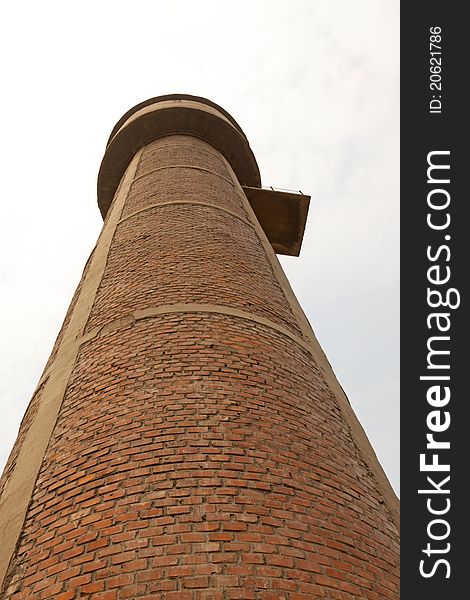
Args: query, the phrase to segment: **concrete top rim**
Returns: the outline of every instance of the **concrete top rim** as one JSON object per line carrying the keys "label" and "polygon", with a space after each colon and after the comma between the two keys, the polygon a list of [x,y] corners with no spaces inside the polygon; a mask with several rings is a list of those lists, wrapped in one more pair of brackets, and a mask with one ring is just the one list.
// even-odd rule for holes
{"label": "concrete top rim", "polygon": [[220,112],[235,128],[243,137],[246,141],[247,138],[240,126],[232,116],[224,109],[219,105],[212,101],[204,97],[187,94],[181,94],[169,94],[157,96],[143,101],[137,104],[130,109],[118,120],[111,133],[107,142],[107,146],[109,145],[113,138],[130,117],[140,110],[146,107],[156,103],[174,100],[187,100],[204,104],[213,108]]}

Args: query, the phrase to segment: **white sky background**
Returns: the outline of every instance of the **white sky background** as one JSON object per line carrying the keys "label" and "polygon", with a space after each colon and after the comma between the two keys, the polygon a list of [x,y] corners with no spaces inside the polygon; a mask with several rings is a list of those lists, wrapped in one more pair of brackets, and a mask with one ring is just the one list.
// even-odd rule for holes
{"label": "white sky background", "polygon": [[398,492],[399,480],[399,278],[399,0],[263,0],[95,1],[31,1],[4,2],[0,17],[1,96],[0,297],[0,471],[16,438],[19,424],[47,359],[84,266],[103,224],[96,203],[96,178],[108,135],[121,115],[141,100],[167,93],[188,93],[207,97],[228,110],[243,128],[257,159],[264,185],[299,190],[312,196],[301,258],[280,258],[295,291],[393,486]]}

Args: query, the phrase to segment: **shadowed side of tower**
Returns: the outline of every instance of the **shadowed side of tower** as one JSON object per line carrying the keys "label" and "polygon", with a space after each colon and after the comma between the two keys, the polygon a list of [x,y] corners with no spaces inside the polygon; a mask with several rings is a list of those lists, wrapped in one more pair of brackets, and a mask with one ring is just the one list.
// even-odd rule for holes
{"label": "shadowed side of tower", "polygon": [[192,96],[174,95],[151,99],[128,112],[112,131],[98,179],[99,204],[105,221],[45,370],[28,409],[0,484],[2,599],[138,598],[195,600],[349,598],[398,599],[398,508],[396,499],[280,267],[275,252],[298,255],[308,206],[307,196],[262,190],[257,164],[243,132],[231,116],[212,102]]}

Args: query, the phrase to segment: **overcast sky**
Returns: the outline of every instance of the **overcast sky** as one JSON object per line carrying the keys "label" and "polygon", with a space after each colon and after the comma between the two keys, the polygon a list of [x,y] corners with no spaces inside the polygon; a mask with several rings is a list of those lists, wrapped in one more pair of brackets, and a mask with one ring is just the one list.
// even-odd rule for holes
{"label": "overcast sky", "polygon": [[399,488],[399,270],[399,0],[271,0],[87,1],[20,1],[3,3],[0,18],[1,93],[2,142],[0,146],[1,189],[0,268],[0,471],[16,438],[18,427],[47,359],[84,266],[103,224],[96,203],[96,178],[108,136],[119,117],[138,102],[160,94],[183,93],[205,96],[225,108],[241,125],[256,156],[264,185],[299,190],[312,196],[301,258],[280,257],[293,287],[396,492]]}

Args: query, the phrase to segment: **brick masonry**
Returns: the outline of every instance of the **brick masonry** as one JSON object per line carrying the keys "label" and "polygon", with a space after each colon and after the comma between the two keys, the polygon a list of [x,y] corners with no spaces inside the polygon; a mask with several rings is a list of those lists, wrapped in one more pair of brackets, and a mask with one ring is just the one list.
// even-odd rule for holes
{"label": "brick masonry", "polygon": [[[389,507],[316,355],[311,349],[294,305],[278,275],[279,266],[228,163],[212,145],[187,135],[172,135],[147,144],[134,162],[132,180],[124,196],[117,194],[106,219],[115,222],[101,277],[86,317],[58,413],[34,486],[17,543],[8,567],[1,597],[9,600],[93,598],[99,600],[130,598],[178,600],[307,600],[312,598],[381,600],[398,598],[398,532]],[[34,413],[40,405],[49,371],[59,356],[72,318],[68,315],[2,478],[8,482]],[[90,269],[86,269],[71,311],[77,311]]]}

